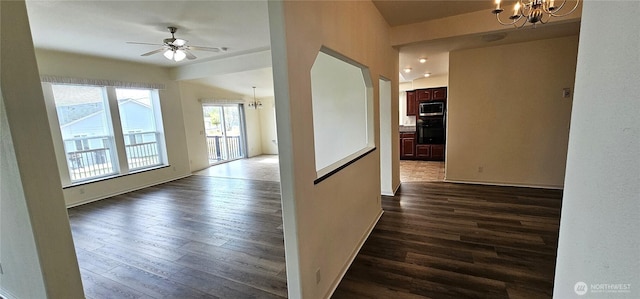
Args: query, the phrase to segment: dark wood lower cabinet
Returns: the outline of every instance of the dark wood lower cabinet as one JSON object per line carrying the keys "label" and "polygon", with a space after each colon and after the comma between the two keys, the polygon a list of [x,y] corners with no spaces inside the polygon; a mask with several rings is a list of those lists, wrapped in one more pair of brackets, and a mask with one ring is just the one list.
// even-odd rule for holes
{"label": "dark wood lower cabinet", "polygon": [[445,148],[444,144],[433,144],[435,145],[431,145],[431,156],[430,154],[431,160],[441,161],[444,161],[445,155]]}
{"label": "dark wood lower cabinet", "polygon": [[400,133],[400,151],[401,159],[414,159],[415,157],[415,133]]}
{"label": "dark wood lower cabinet", "polygon": [[400,160],[419,160],[440,161],[444,161],[445,155],[445,144],[417,144],[416,139],[416,134],[413,132],[400,132]]}
{"label": "dark wood lower cabinet", "polygon": [[418,144],[420,145],[416,145],[416,157],[422,159],[426,159],[430,158],[431,154],[431,147],[430,145]]}
{"label": "dark wood lower cabinet", "polygon": [[421,160],[440,161],[444,161],[444,144],[416,144],[416,158]]}

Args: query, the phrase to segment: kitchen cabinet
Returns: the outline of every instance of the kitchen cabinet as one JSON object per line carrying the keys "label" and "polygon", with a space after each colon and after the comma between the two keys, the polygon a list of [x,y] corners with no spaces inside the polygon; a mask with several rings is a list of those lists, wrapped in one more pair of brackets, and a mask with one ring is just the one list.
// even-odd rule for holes
{"label": "kitchen cabinet", "polygon": [[416,145],[416,157],[422,159],[429,159],[431,155],[431,145],[425,144],[420,144]]}
{"label": "kitchen cabinet", "polygon": [[416,90],[416,94],[418,102],[419,101],[427,101],[432,99],[432,94],[431,89],[418,89],[420,90]]}
{"label": "kitchen cabinet", "polygon": [[409,116],[413,116],[417,115],[417,109],[416,92],[414,91],[407,91],[406,98],[406,111],[407,111],[406,115]]}
{"label": "kitchen cabinet", "polygon": [[445,148],[444,144],[416,144],[416,153],[415,157],[420,160],[439,161],[444,161],[444,148]]}
{"label": "kitchen cabinet", "polygon": [[435,88],[431,89],[431,99],[434,100],[446,100],[447,96],[447,88],[445,87],[441,87],[439,88]]}
{"label": "kitchen cabinet", "polygon": [[404,132],[400,133],[400,158],[403,159],[411,159],[415,158],[415,133],[411,132],[412,133],[407,133]]}
{"label": "kitchen cabinet", "polygon": [[420,89],[406,92],[406,116],[418,116],[418,107],[420,102],[429,101],[446,101],[447,95],[447,87],[440,87],[436,88]]}
{"label": "kitchen cabinet", "polygon": [[445,148],[444,144],[432,144],[431,147],[430,159],[436,161],[444,161],[445,155]]}

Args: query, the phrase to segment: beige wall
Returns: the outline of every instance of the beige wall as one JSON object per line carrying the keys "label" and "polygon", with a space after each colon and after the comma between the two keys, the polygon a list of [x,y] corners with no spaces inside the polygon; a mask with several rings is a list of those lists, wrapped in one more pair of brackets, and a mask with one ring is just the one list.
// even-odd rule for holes
{"label": "beige wall", "polygon": [[262,145],[262,154],[267,154],[274,155],[278,154],[277,139],[276,127],[275,110],[275,103],[273,97],[261,99],[261,101],[263,104],[263,108],[259,110]]}
{"label": "beige wall", "polygon": [[[565,186],[563,199],[553,297],[558,298],[640,298],[640,193],[640,63],[638,26],[629,26],[628,21],[640,15],[640,1],[585,1],[584,6],[576,74],[575,97],[572,114]],[[602,289],[593,291],[592,285],[601,284],[625,285],[630,288],[617,293]],[[579,281],[586,282],[589,292],[581,297],[574,292],[574,285]]]}
{"label": "beige wall", "polygon": [[[378,80],[380,75],[392,79],[392,94],[397,94],[397,51],[390,47],[389,28],[372,3],[368,1],[331,2],[319,1],[270,1],[269,5],[279,144],[285,241],[289,298],[326,298],[331,294],[381,213],[380,198],[380,158],[377,150],[348,166],[322,182],[313,185],[316,177],[313,138],[310,70],[322,45],[363,64],[369,66],[373,83],[376,145],[379,120]],[[392,123],[397,124],[398,107],[392,104]],[[397,129],[395,133],[391,140],[398,140]],[[394,157],[399,157],[396,150]]]}
{"label": "beige wall", "polygon": [[[578,37],[569,37],[454,52],[450,54],[448,102],[448,119],[446,161],[446,180],[468,182],[562,188],[563,184],[572,100],[562,97],[562,90],[567,87],[573,89],[575,72]],[[526,59],[532,57],[541,57],[530,62]]]}
{"label": "beige wall", "polygon": [[24,1],[0,1],[0,8],[0,137],[0,258],[3,272],[0,276],[0,294],[8,298],[84,298],[83,290],[64,201],[43,97]]}
{"label": "beige wall", "polygon": [[[80,78],[115,80],[133,82],[158,83],[165,84],[165,89],[159,91],[168,158],[170,166],[159,169],[101,181],[63,189],[67,205],[72,205],[103,198],[186,176],[190,174],[183,118],[178,84],[171,80],[168,69],[164,68],[122,61],[43,50],[36,50],[36,57],[40,74]],[[59,165],[62,172],[66,169],[66,165]],[[53,126],[52,130],[60,129]]]}

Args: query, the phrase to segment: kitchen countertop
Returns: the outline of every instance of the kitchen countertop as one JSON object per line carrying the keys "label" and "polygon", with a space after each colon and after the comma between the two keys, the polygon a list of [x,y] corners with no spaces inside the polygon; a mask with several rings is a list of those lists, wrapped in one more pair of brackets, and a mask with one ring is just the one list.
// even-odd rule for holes
{"label": "kitchen countertop", "polygon": [[414,132],[416,131],[416,127],[414,126],[399,126],[399,131],[402,132]]}

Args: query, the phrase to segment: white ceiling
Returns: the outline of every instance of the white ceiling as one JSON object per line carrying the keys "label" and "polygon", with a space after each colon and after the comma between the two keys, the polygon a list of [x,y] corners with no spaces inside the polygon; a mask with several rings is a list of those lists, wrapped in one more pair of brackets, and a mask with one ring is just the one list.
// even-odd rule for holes
{"label": "white ceiling", "polygon": [[[267,4],[266,0],[242,1],[188,1],[184,0],[164,1],[145,0],[141,1],[79,1],[57,0],[26,0],[34,43],[39,48],[125,60],[167,67],[176,67],[205,61],[216,60],[268,49],[270,44]],[[426,71],[435,76],[448,73],[448,52],[454,50],[573,34],[578,32],[580,26],[574,23],[562,26],[540,26],[535,32],[530,30],[510,31],[503,40],[490,43],[483,41],[481,36],[472,36],[404,46],[400,48],[400,68],[413,67],[411,74],[400,74],[401,82],[422,77]],[[378,0],[373,2],[390,25],[397,25],[418,22],[479,10],[490,10],[493,1],[487,0],[463,1],[456,0],[440,1],[414,1]],[[251,97],[254,93],[250,86],[256,86],[256,96],[261,97],[273,96],[273,81],[270,68],[262,68],[257,70],[218,75],[195,81]],[[144,57],[139,55],[159,48],[155,46],[126,44],[128,41],[152,43],[161,43],[164,38],[170,37],[167,26],[179,27],[176,37],[188,40],[190,45],[213,47],[229,47],[228,53],[193,51],[198,60],[177,62],[169,61],[160,54]],[[427,63],[421,64],[416,60],[420,57],[428,57]]]}
{"label": "white ceiling", "polygon": [[[269,46],[270,44],[266,1],[92,1],[28,0],[27,6],[35,47],[112,58],[170,67],[181,65]],[[162,44],[163,39],[171,36],[167,29],[168,25],[178,27],[177,37],[188,40],[190,45],[213,47],[229,47],[228,53],[192,51],[200,59],[193,61],[172,62],[163,57],[161,53],[146,57],[139,55],[158,48],[159,46],[126,44],[129,41]]]}

